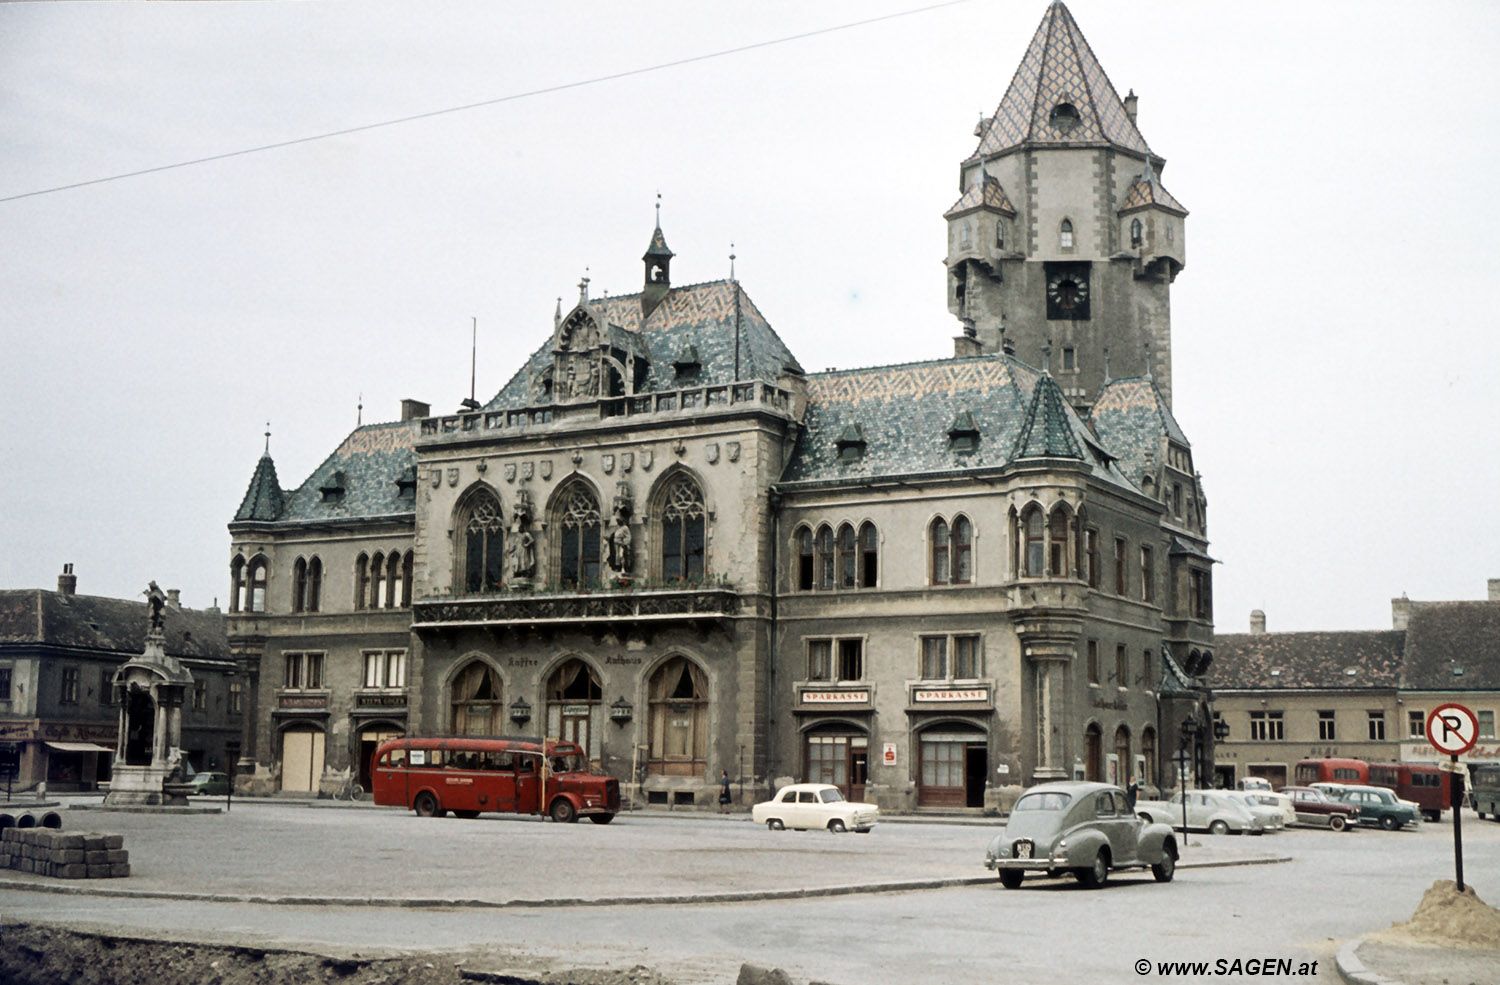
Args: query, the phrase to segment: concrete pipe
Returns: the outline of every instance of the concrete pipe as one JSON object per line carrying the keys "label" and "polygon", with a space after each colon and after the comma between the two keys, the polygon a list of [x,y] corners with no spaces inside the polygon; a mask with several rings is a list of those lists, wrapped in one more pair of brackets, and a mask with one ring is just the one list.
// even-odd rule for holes
{"label": "concrete pipe", "polygon": [[19,816],[17,820],[16,826],[21,829],[30,829],[36,826],[36,817],[28,812]]}
{"label": "concrete pipe", "polygon": [[15,815],[7,812],[0,812],[0,831],[10,828],[15,827],[17,819]]}
{"label": "concrete pipe", "polygon": [[57,811],[48,811],[41,816],[39,823],[42,828],[61,829],[62,825],[62,817]]}

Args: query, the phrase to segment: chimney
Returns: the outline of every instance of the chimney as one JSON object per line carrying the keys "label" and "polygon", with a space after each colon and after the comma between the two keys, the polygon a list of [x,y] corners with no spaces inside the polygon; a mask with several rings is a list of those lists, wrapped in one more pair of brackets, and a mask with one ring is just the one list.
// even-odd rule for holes
{"label": "chimney", "polygon": [[180,589],[173,588],[166,591],[167,599],[167,605],[174,609],[181,609],[180,598]]}
{"label": "chimney", "polygon": [[1254,609],[1250,614],[1250,635],[1264,635],[1266,632],[1266,619],[1264,611],[1259,609]]}
{"label": "chimney", "polygon": [[1127,115],[1132,124],[1135,124],[1137,119],[1137,112],[1138,98],[1131,89],[1123,101],[1124,108]]}
{"label": "chimney", "polygon": [[57,592],[61,595],[72,596],[76,594],[77,579],[73,572],[73,563],[64,563],[63,572],[59,575]]}
{"label": "chimney", "polygon": [[1393,629],[1400,631],[1408,630],[1411,606],[1411,602],[1404,593],[1400,599],[1391,599]]}
{"label": "chimney", "polygon": [[430,417],[430,404],[428,403],[408,398],[401,401],[401,413],[400,420],[405,421]]}
{"label": "chimney", "polygon": [[1500,601],[1500,579],[1492,579],[1488,580],[1487,584],[1488,590],[1488,601]]}

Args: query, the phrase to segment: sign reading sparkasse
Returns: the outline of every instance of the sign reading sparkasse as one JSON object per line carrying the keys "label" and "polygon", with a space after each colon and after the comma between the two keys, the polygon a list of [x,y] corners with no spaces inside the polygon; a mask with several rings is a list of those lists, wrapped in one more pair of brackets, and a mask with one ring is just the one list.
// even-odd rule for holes
{"label": "sign reading sparkasse", "polygon": [[1477,716],[1465,706],[1455,703],[1448,703],[1439,706],[1430,713],[1426,722],[1426,733],[1429,743],[1441,753],[1453,756],[1462,755],[1474,746],[1478,736]]}

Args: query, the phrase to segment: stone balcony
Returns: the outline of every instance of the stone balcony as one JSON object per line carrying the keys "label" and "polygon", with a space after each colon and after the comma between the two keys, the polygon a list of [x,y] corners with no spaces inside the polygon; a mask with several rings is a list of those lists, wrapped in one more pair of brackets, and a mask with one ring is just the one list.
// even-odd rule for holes
{"label": "stone balcony", "polygon": [[544,632],[571,627],[600,632],[647,632],[680,624],[705,629],[722,620],[733,618],[741,611],[741,596],[737,589],[724,585],[688,585],[650,588],[623,588],[568,592],[513,593],[419,599],[414,603],[412,629],[419,632],[451,630],[472,627],[515,630],[521,632]]}

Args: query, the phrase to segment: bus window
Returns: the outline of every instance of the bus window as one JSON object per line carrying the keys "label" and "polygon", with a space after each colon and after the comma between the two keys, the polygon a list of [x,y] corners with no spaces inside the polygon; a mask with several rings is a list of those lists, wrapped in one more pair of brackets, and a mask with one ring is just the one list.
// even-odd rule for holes
{"label": "bus window", "polygon": [[537,771],[537,757],[529,755],[521,755],[516,758],[517,773],[532,773]]}
{"label": "bus window", "polygon": [[406,757],[406,749],[402,748],[396,748],[387,751],[381,758],[381,765],[387,767],[393,767],[398,768],[405,765]]}

